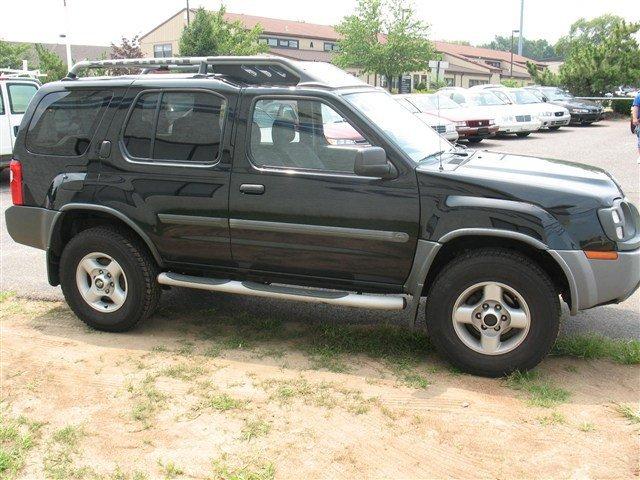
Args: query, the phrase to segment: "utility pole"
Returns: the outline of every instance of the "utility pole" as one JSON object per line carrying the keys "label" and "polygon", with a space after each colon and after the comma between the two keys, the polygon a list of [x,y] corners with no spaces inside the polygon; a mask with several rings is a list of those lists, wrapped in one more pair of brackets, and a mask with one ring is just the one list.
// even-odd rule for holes
{"label": "utility pole", "polygon": [[69,35],[70,25],[70,21],[67,6],[67,0],[63,0],[64,11],[65,21],[65,34],[59,36],[65,39],[66,45],[66,56],[67,68],[71,70],[72,64],[72,60],[70,39]]}
{"label": "utility pole", "polygon": [[[520,33],[520,31],[518,30],[512,30],[511,35],[511,39],[510,54],[511,58],[510,63],[510,77],[513,78],[513,72],[514,44],[514,34],[516,33]],[[520,37],[521,39],[521,34]]]}
{"label": "utility pole", "polygon": [[520,19],[519,33],[518,46],[518,55],[522,56],[523,52],[523,28],[524,0],[521,0]]}
{"label": "utility pole", "polygon": [[186,0],[187,22],[187,26],[189,26],[190,22],[190,15],[189,0]]}

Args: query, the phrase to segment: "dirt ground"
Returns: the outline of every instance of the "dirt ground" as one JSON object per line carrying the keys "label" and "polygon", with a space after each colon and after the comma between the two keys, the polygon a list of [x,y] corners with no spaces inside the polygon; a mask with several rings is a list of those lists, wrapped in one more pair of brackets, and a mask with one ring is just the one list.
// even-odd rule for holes
{"label": "dirt ground", "polygon": [[13,462],[4,474],[9,478],[234,478],[238,479],[493,478],[629,479],[640,476],[640,426],[622,412],[638,412],[640,368],[608,361],[550,357],[526,381],[479,378],[458,373],[429,351],[428,342],[421,336],[386,328],[360,327],[346,340],[344,330],[280,322],[272,318],[252,318],[239,314],[232,319],[214,310],[161,311],[133,333],[109,334],[89,330],[62,304],[9,298],[0,300],[1,334],[1,439]]}

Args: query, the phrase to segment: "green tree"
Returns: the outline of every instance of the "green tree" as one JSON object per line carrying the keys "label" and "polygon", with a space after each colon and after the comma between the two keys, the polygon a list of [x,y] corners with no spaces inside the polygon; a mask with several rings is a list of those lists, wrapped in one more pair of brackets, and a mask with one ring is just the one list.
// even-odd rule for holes
{"label": "green tree", "polygon": [[527,69],[532,79],[536,84],[546,86],[558,86],[560,82],[558,76],[552,72],[547,68],[540,70],[535,64],[531,62],[527,62]]}
{"label": "green tree", "polygon": [[640,77],[640,46],[634,37],[640,30],[640,23],[628,23],[623,18],[611,15],[605,15],[591,20],[580,19],[572,25],[569,34],[558,41],[558,49],[566,55],[565,63],[560,67],[559,79],[561,83],[576,95],[604,94],[620,85],[636,83]]}
{"label": "green tree", "polygon": [[390,89],[392,78],[409,72],[425,70],[434,52],[432,44],[427,39],[429,26],[416,18],[414,10],[403,0],[364,0],[359,0],[354,14],[346,17],[335,27],[341,38],[338,43],[340,52],[334,57],[334,63],[341,67],[355,67],[365,72],[385,75]]}
{"label": "green tree", "polygon": [[208,12],[203,7],[197,10],[194,18],[182,32],[179,43],[180,54],[186,56],[244,55],[251,55],[268,52],[268,45],[258,42],[263,27],[257,25],[251,29],[247,29],[240,21],[229,22],[224,17],[226,10],[222,5],[217,12]]}
{"label": "green tree", "polygon": [[30,44],[12,43],[0,40],[0,68],[22,69],[22,60],[29,57]]}
{"label": "green tree", "polygon": [[[553,45],[549,44],[547,40],[543,39],[531,40],[523,38],[523,56],[537,60],[542,60],[557,57],[557,53]],[[482,48],[486,48],[510,52],[511,50],[511,37],[496,35],[494,39],[491,42],[481,45]],[[514,52],[517,52],[517,38],[514,38]]]}
{"label": "green tree", "polygon": [[44,82],[56,81],[66,76],[67,72],[67,68],[60,57],[55,53],[49,50],[41,44],[35,44],[35,49],[38,59],[38,67],[41,72],[46,75]]}

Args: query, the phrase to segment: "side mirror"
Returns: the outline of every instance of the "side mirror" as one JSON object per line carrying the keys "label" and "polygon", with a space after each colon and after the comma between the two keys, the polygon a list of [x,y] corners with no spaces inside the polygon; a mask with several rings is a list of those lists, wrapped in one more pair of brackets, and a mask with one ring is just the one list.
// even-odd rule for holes
{"label": "side mirror", "polygon": [[386,153],[383,148],[371,146],[373,147],[365,147],[357,150],[355,158],[354,169],[355,174],[360,176],[375,177],[386,179],[395,177],[397,174],[395,167],[387,160]]}

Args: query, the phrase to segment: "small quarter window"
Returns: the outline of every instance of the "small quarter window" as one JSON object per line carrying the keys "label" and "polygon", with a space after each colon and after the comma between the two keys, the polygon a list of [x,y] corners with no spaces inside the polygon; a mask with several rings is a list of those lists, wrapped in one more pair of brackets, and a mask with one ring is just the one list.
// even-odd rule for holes
{"label": "small quarter window", "polygon": [[278,167],[290,169],[316,170],[343,173],[354,173],[354,165],[356,149],[348,146],[365,146],[370,144],[349,121],[332,107],[318,100],[312,99],[263,99],[256,102],[253,111],[250,142],[250,150],[253,163],[260,167]]}
{"label": "small quarter window", "polygon": [[39,88],[35,84],[21,83],[9,83],[7,86],[11,111],[14,114],[21,114],[25,113],[30,101]]}
{"label": "small quarter window", "polygon": [[214,162],[219,157],[226,106],[225,99],[211,93],[191,91],[168,91],[162,93],[152,92],[141,95],[134,106],[124,131],[123,142],[128,154],[133,157],[149,160],[208,163]]}
{"label": "small quarter window", "polygon": [[29,151],[36,154],[63,156],[80,156],[86,152],[99,123],[112,97],[112,93],[104,91],[78,90],[67,90],[48,94],[42,98],[35,111],[29,125],[26,136],[26,146]]}

